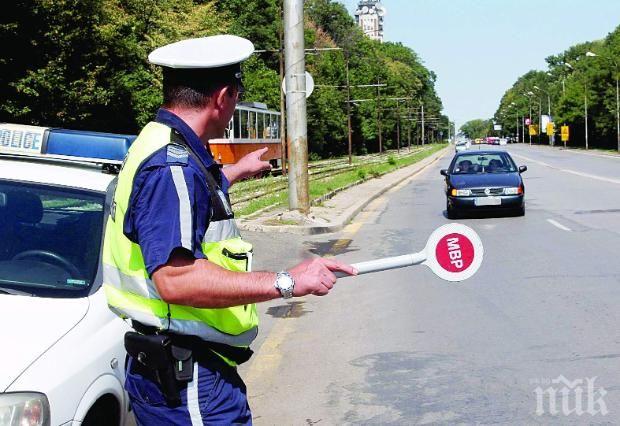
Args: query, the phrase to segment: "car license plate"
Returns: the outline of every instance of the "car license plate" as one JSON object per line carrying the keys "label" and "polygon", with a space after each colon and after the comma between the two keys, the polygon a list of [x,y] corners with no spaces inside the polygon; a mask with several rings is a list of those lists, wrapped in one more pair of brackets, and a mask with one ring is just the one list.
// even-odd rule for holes
{"label": "car license plate", "polygon": [[474,202],[476,206],[494,206],[501,205],[501,198],[497,197],[487,196],[489,197],[481,197],[475,198]]}

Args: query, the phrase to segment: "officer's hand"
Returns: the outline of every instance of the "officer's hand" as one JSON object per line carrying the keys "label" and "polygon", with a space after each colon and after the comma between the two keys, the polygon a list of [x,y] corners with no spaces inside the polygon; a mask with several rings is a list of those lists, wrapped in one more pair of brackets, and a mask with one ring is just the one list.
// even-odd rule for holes
{"label": "officer's hand", "polygon": [[310,294],[321,296],[328,294],[335,284],[337,279],[333,272],[339,271],[351,275],[356,275],[357,271],[351,266],[332,259],[320,258],[314,258],[306,260],[289,270],[289,272],[295,281],[294,296],[302,296]]}
{"label": "officer's hand", "polygon": [[241,158],[236,164],[239,167],[243,174],[243,177],[247,177],[252,176],[263,171],[271,170],[271,166],[269,162],[261,160],[262,155],[263,155],[268,151],[268,147],[264,147],[248,154]]}

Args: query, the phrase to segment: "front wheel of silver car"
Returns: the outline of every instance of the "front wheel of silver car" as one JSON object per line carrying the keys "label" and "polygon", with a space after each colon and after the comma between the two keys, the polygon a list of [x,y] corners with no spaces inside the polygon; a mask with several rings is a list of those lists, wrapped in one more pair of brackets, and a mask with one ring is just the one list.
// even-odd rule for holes
{"label": "front wheel of silver car", "polygon": [[92,406],[83,421],[81,426],[98,426],[119,425],[121,417],[120,412],[120,405],[116,398],[113,395],[107,394],[98,399],[96,403]]}

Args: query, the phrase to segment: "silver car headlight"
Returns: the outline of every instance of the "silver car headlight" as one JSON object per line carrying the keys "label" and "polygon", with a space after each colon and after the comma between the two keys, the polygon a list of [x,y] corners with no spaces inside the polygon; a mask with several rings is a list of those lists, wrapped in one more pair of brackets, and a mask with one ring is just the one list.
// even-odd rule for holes
{"label": "silver car headlight", "polygon": [[45,394],[40,393],[30,392],[17,392],[15,393],[0,393],[0,425],[5,426],[50,426],[50,411],[49,402]]}

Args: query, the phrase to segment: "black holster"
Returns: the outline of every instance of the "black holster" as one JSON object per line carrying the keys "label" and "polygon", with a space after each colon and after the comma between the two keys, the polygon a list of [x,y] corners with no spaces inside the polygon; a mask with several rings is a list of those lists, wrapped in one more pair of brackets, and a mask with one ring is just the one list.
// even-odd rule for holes
{"label": "black holster", "polygon": [[124,339],[125,347],[128,354],[153,374],[153,378],[157,381],[168,405],[172,407],[181,405],[180,392],[178,382],[187,382],[192,380],[193,374],[192,350],[172,346],[172,339],[166,335],[145,335],[134,332],[127,332]]}

